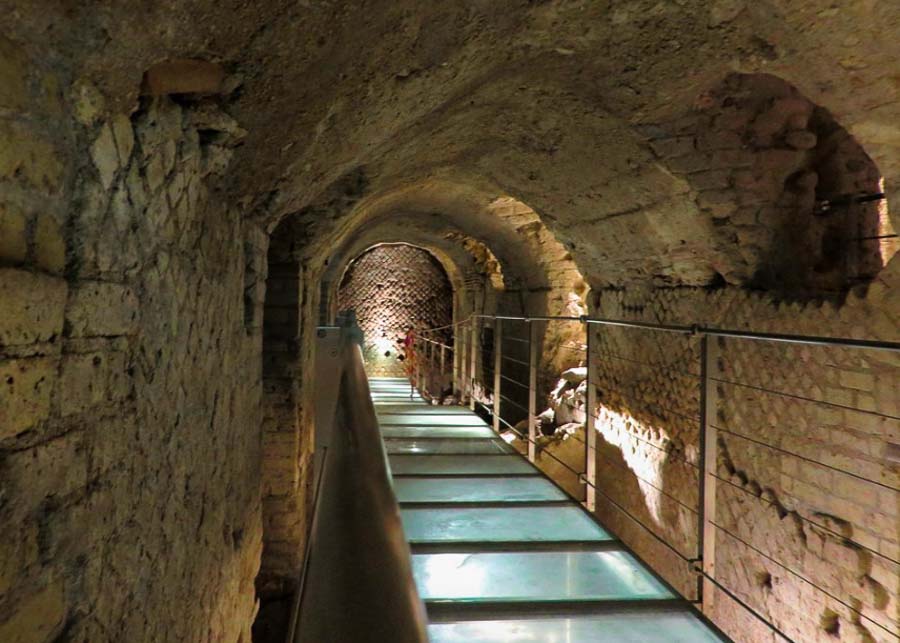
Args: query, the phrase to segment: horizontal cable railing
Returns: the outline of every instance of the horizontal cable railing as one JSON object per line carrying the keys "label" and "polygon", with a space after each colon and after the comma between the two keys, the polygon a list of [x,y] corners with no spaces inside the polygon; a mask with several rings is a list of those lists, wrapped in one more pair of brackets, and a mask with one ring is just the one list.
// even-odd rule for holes
{"label": "horizontal cable railing", "polygon": [[427,641],[425,609],[414,584],[410,551],[402,529],[399,508],[392,489],[385,452],[370,394],[359,344],[360,331],[348,324],[343,327],[320,327],[316,374],[316,469],[313,512],[304,564],[287,639],[288,643],[320,643],[324,641],[392,641],[418,643]]}
{"label": "horizontal cable railing", "polygon": [[[829,399],[830,391],[815,387],[812,392],[776,383],[762,367],[760,382],[747,381],[746,373],[728,368],[730,357],[762,351],[761,345],[804,347],[804,351],[900,352],[900,341],[762,332],[694,324],[668,324],[598,317],[474,315],[439,330],[452,329],[455,350],[449,382],[457,400],[491,419],[496,433],[510,432],[528,451],[529,460],[547,456],[580,481],[585,507],[593,511],[601,504],[662,545],[698,576],[695,600],[709,614],[716,594],[734,602],[782,639],[791,640],[741,590],[730,586],[715,569],[731,562],[716,544],[717,533],[777,566],[821,594],[823,602],[836,601],[876,631],[900,641],[899,629],[864,611],[859,599],[824,586],[826,579],[818,579],[767,552],[716,519],[717,483],[758,499],[763,507],[782,516],[791,512],[801,522],[833,536],[836,541],[892,566],[900,564],[894,557],[862,538],[839,531],[819,512],[799,504],[791,509],[758,488],[748,488],[745,474],[737,482],[722,472],[721,445],[734,440],[773,455],[764,457],[788,459],[897,497],[900,502],[900,490],[891,482],[872,477],[870,469],[851,467],[845,460],[825,461],[815,455],[816,444],[789,443],[752,425],[737,424],[728,414],[735,405],[747,404],[748,395],[773,396],[795,406],[770,416],[789,432],[795,417],[813,413],[802,405],[817,405],[836,411],[859,414],[882,422],[900,422],[897,411],[868,403],[864,406],[843,398]],[[538,404],[539,366],[548,362],[547,350],[564,363],[586,368],[584,389],[579,388],[578,409],[583,407],[584,441],[576,437],[575,444],[585,453],[583,466],[556,456],[541,435]],[[598,480],[598,464],[611,473],[604,478],[617,481],[630,471],[637,484],[696,517],[696,527],[690,541],[672,539],[673,526],[636,514],[628,499],[616,498]],[[658,479],[598,451],[598,434],[623,453],[651,448],[654,467],[680,466],[698,479],[692,493],[678,499]],[[543,345],[545,330],[555,322],[568,329]],[[679,426],[675,442],[660,431],[644,428]],[[659,334],[684,337],[674,342],[653,339]],[[685,541],[697,546],[693,552],[683,551]],[[648,346],[650,351],[628,350],[628,346]],[[617,412],[628,420],[610,424]],[[790,362],[782,350],[773,357]],[[774,358],[763,354],[762,365]],[[572,327],[582,334],[573,338]],[[900,365],[895,356],[889,363]]]}

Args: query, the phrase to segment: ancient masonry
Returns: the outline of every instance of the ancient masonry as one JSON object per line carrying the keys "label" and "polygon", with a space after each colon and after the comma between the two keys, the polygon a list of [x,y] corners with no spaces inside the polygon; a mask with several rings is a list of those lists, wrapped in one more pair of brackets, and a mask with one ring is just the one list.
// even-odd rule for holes
{"label": "ancient masonry", "polygon": [[[436,328],[452,324],[453,292],[446,273],[434,257],[425,250],[404,244],[393,244],[375,247],[360,256],[348,267],[341,283],[338,299],[339,310],[355,310],[366,341],[367,368],[374,375],[404,375],[403,363],[399,361],[397,339],[402,338],[409,327]],[[446,342],[453,333],[448,333],[441,338]]]}
{"label": "ancient masonry", "polygon": [[[364,325],[372,373],[398,373],[393,341],[411,320],[433,327],[483,314],[603,318],[900,342],[900,156],[900,3],[715,0],[592,2],[223,2],[219,0],[95,3],[0,0],[0,449],[0,641],[169,641],[251,643],[291,600],[302,566],[311,513],[316,327],[338,308],[353,307]],[[894,353],[728,339],[715,343],[716,508],[718,590],[709,617],[739,643],[778,641],[772,627],[796,641],[895,642],[900,636],[900,362]],[[548,323],[539,335],[540,464],[567,489],[581,493],[578,477],[549,456],[583,469],[584,418],[597,416],[597,516],[687,599],[697,598],[700,443],[699,339],[635,328],[590,327],[598,408],[586,409],[585,328],[578,320]],[[504,324],[509,377],[528,381],[526,324]],[[488,326],[478,335],[476,397],[490,401],[493,334]],[[520,422],[528,391],[508,385],[510,421]],[[459,368],[462,337],[446,334]]]}

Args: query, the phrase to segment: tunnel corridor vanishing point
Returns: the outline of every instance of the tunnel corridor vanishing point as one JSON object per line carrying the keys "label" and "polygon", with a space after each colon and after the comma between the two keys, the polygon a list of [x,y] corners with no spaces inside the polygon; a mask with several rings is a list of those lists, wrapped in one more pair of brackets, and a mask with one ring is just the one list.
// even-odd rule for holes
{"label": "tunnel corridor vanishing point", "polygon": [[[437,640],[614,636],[622,607],[637,634],[651,627],[633,596],[659,602],[660,632],[747,642],[900,642],[900,115],[900,2],[865,0],[499,0],[485,1],[145,0],[0,0],[0,447],[0,642],[266,642],[299,627],[306,570],[324,555],[312,538],[326,442],[321,429],[367,409],[380,415],[388,452],[406,439],[437,447],[443,438],[396,437],[424,429],[419,414],[453,418],[483,437],[446,437],[453,446],[494,444],[499,453],[466,458],[389,454],[400,508],[386,511],[408,532],[392,550],[398,579],[408,563],[424,600],[406,605],[429,616]],[[357,393],[366,380],[317,385],[335,328],[355,340],[347,309],[356,311],[377,409]],[[406,370],[398,340],[413,327],[415,404],[386,412],[395,381]],[[539,578],[521,596],[502,559]],[[501,546],[482,533],[467,542],[476,524],[514,532]],[[600,611],[601,584],[623,601]],[[322,401],[343,391],[338,410],[323,416]],[[528,620],[537,634],[510,631],[510,620]],[[458,504],[502,488],[484,507]],[[473,607],[476,586],[491,605]]]}

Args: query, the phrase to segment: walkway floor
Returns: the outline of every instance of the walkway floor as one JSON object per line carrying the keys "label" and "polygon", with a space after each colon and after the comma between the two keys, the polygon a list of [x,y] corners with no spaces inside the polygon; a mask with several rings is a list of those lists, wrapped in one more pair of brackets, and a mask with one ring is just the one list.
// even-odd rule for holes
{"label": "walkway floor", "polygon": [[706,642],[721,641],[672,590],[629,553],[580,506],[503,441],[474,413],[460,406],[430,406],[418,394],[411,401],[408,381],[398,378],[370,378],[370,385],[389,460],[406,535],[412,548],[414,577],[429,614],[429,635],[434,643],[566,642]]}

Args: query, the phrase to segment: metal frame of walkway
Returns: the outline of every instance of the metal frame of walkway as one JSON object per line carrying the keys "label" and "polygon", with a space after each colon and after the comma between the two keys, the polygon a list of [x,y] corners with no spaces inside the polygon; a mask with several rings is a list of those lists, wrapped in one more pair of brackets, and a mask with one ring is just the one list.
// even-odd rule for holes
{"label": "metal frame of walkway", "polygon": [[534,641],[575,643],[600,641],[633,642],[710,642],[727,640],[666,583],[642,563],[573,499],[504,441],[471,410],[457,406],[431,406],[402,378],[369,378],[369,384],[383,438],[404,529],[411,548],[413,577],[429,616],[429,637],[433,643]]}

